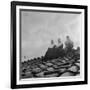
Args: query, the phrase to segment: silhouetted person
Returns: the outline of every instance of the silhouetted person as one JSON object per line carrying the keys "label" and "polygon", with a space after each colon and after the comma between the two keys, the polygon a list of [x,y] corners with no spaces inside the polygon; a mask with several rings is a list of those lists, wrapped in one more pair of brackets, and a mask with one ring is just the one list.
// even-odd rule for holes
{"label": "silhouetted person", "polygon": [[67,37],[66,35],[65,47],[65,52],[67,55],[70,51],[71,53],[73,48],[74,44],[73,46],[73,42],[68,35]]}
{"label": "silhouetted person", "polygon": [[80,51],[80,47],[77,47],[77,50]]}
{"label": "silhouetted person", "polygon": [[54,47],[54,42],[55,41],[51,40],[51,47],[50,45],[51,48]]}
{"label": "silhouetted person", "polygon": [[63,57],[64,55],[63,44],[60,38],[58,38],[58,43],[57,47],[57,51],[56,55],[57,53],[57,59],[59,57]]}
{"label": "silhouetted person", "polygon": [[44,58],[45,62],[47,60],[53,59],[55,55],[54,51],[55,52],[56,45],[54,45],[54,41],[52,40],[51,39],[51,44],[47,51],[46,52]]}
{"label": "silhouetted person", "polygon": [[63,43],[62,43],[60,38],[58,38],[58,43],[57,47],[58,47],[62,49],[63,49]]}

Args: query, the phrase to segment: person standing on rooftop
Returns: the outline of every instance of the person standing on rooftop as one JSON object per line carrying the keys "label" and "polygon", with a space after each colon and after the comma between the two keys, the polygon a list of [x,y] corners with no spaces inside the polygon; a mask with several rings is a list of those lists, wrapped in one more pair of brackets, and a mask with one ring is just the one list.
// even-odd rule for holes
{"label": "person standing on rooftop", "polygon": [[55,41],[51,40],[51,44],[50,48],[53,48],[54,46],[54,42]]}
{"label": "person standing on rooftop", "polygon": [[58,42],[57,47],[63,46],[63,43],[62,43],[60,38],[58,38]]}
{"label": "person standing on rooftop", "polygon": [[73,49],[73,45],[74,46],[73,42],[70,38],[69,36],[66,36],[65,46],[66,50],[70,50]]}

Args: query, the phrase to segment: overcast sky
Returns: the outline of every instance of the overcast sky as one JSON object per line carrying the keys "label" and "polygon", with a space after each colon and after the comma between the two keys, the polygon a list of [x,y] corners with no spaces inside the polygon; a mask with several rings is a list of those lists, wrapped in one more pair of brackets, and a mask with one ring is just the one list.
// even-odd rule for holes
{"label": "overcast sky", "polygon": [[50,41],[53,39],[57,45],[57,38],[61,38],[62,40],[62,42],[64,42],[67,35],[71,36],[70,37],[74,42],[75,47],[78,47],[76,46],[80,45],[80,39],[81,23],[81,14],[62,13],[52,13],[44,12],[22,11],[21,14],[21,30],[22,34],[21,35],[22,41],[21,46],[22,44],[22,57],[27,56],[27,58],[31,58],[29,59],[36,57],[44,55],[47,50],[47,49],[50,45]]}

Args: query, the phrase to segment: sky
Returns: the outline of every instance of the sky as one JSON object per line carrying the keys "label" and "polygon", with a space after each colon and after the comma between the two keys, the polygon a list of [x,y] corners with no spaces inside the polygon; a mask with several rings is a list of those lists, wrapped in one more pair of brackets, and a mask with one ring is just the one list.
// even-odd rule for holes
{"label": "sky", "polygon": [[74,43],[74,47],[76,47],[80,45],[80,39],[81,25],[82,23],[81,18],[81,14],[63,13],[59,13],[61,12],[57,13],[43,12],[37,11],[39,12],[35,11],[22,11],[21,14],[21,38],[22,42],[21,40],[22,57],[22,61],[24,60],[23,57],[25,56],[30,59],[42,56],[44,56],[46,51],[47,51],[48,47],[50,47],[50,41],[53,40],[54,40],[55,44],[57,44],[57,39],[60,38],[61,38],[62,42],[64,43],[66,39],[66,36],[69,35],[71,39]]}

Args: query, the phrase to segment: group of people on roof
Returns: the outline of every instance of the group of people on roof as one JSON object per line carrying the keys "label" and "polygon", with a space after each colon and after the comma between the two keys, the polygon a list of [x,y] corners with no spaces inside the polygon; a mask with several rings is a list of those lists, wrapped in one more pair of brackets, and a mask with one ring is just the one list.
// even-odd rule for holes
{"label": "group of people on roof", "polygon": [[[71,40],[69,36],[66,36],[66,40],[64,44],[65,44],[65,48],[70,49],[72,49],[74,45],[73,41]],[[52,48],[55,47],[53,48],[57,47],[61,47],[61,45],[63,49],[63,43],[62,43],[60,38],[58,38],[58,43],[59,44],[55,45],[53,40],[51,40],[51,44]]]}
{"label": "group of people on roof", "polygon": [[47,59],[51,59],[55,58],[62,57],[67,53],[71,51],[72,51],[74,44],[72,40],[71,40],[69,36],[66,36],[66,40],[64,44],[65,44],[65,48],[63,48],[63,43],[62,43],[60,38],[58,38],[58,45],[55,45],[53,40],[51,40],[51,46],[53,47],[48,48],[47,53],[46,51],[45,58]]}

